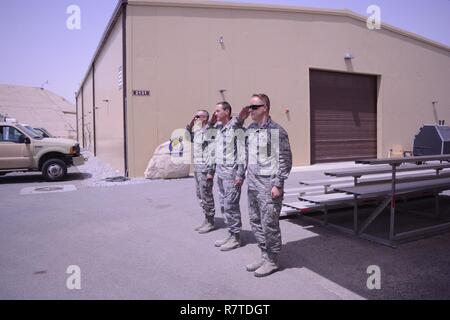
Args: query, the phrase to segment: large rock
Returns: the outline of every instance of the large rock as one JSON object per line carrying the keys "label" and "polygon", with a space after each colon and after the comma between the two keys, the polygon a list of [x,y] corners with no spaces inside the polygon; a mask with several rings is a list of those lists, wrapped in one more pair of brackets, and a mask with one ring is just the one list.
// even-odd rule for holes
{"label": "large rock", "polygon": [[190,162],[185,160],[189,158],[184,152],[183,147],[183,143],[179,141],[172,142],[168,141],[159,146],[155,151],[153,156],[148,165],[144,174],[147,179],[174,179],[188,177],[190,170]]}

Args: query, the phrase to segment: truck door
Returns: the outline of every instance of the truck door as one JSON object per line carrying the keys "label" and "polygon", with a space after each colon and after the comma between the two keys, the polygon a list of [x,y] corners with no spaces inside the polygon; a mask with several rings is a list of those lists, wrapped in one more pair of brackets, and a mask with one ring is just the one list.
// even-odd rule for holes
{"label": "truck door", "polygon": [[4,126],[0,126],[0,169],[17,169],[30,168],[32,164],[32,158],[31,145],[24,142],[24,141],[27,136],[16,128],[12,126],[2,125]]}

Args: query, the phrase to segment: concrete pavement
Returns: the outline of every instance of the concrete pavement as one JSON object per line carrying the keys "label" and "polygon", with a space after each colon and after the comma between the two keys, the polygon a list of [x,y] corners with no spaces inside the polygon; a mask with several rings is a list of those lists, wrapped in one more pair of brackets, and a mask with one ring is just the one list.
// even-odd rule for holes
{"label": "concrete pavement", "polygon": [[[283,270],[267,278],[259,279],[245,271],[245,265],[260,255],[248,223],[246,186],[241,201],[244,230],[242,236],[245,246],[230,252],[221,252],[213,246],[214,241],[223,237],[226,233],[220,212],[217,218],[220,229],[205,235],[200,235],[192,230],[202,219],[195,197],[193,178],[168,181],[154,181],[144,184],[95,188],[81,185],[83,176],[73,171],[71,180],[62,183],[76,186],[77,190],[70,192],[21,195],[21,190],[25,187],[55,185],[42,182],[40,175],[27,175],[17,178],[8,176],[0,178],[0,299],[329,299],[450,299],[450,233],[401,245],[396,250],[297,220],[282,221],[283,248],[280,260]],[[66,268],[74,264],[81,268],[81,290],[68,290]],[[367,267],[375,264],[381,268],[381,290],[367,289]],[[286,188],[298,187],[298,180],[322,177],[322,171],[299,171],[292,173]]]}

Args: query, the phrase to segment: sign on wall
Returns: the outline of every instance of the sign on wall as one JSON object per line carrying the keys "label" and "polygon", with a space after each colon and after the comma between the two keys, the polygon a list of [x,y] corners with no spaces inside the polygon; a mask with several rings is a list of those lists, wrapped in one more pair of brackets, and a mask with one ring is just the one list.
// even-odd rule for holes
{"label": "sign on wall", "polygon": [[133,96],[150,96],[150,91],[148,90],[133,90]]}

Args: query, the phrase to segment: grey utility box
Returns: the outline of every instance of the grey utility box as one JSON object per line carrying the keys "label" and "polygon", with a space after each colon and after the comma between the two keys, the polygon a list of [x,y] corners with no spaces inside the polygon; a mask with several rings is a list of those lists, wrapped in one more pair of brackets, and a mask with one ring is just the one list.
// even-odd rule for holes
{"label": "grey utility box", "polygon": [[413,156],[424,156],[433,155],[450,154],[450,127],[446,125],[424,125],[419,132],[415,137],[413,144]]}

